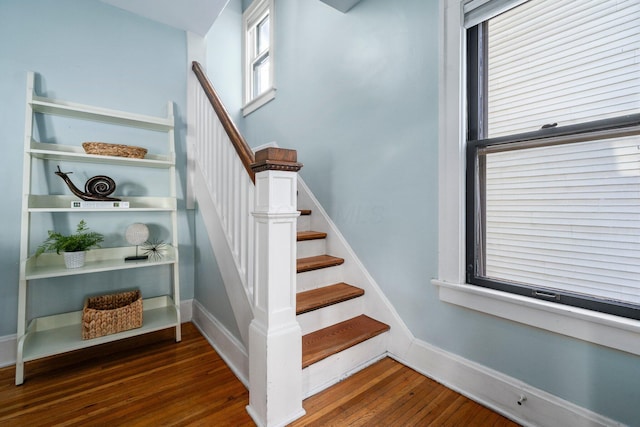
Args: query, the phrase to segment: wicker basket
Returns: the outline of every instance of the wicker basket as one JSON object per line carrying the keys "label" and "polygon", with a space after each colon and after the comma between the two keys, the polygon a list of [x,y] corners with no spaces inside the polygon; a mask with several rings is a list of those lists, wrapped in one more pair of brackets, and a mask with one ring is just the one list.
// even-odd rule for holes
{"label": "wicker basket", "polygon": [[143,305],[141,292],[138,290],[106,295],[94,297],[89,297],[85,302],[82,315],[82,340],[95,338],[124,331],[142,326],[143,312]]}
{"label": "wicker basket", "polygon": [[147,149],[140,147],[119,144],[115,144],[100,142],[85,142],[81,144],[87,154],[92,154],[108,156],[112,156],[133,158],[137,158],[141,159],[145,157]]}

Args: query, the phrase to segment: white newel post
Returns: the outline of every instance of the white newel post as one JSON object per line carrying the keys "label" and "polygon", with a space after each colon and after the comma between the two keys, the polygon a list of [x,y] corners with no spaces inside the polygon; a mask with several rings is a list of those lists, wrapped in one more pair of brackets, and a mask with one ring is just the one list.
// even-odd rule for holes
{"label": "white newel post", "polygon": [[301,330],[296,318],[296,223],[299,213],[297,207],[297,173],[302,166],[297,161],[297,151],[274,148],[267,148],[256,153],[252,168],[255,173],[255,210],[253,214],[255,223],[254,316],[249,329],[249,404],[246,409],[259,427],[283,426],[305,414],[302,404],[302,366]]}

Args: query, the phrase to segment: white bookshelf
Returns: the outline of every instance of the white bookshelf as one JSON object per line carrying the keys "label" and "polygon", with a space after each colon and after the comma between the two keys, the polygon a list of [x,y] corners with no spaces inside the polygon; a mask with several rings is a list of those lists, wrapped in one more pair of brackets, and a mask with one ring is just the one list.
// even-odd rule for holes
{"label": "white bookshelf", "polygon": [[[49,356],[168,328],[175,328],[175,341],[181,341],[177,222],[176,179],[173,105],[169,101],[165,117],[143,115],[38,96],[34,91],[34,72],[29,72],[27,78],[27,96],[25,120],[25,144],[23,164],[23,193],[20,256],[21,261],[18,300],[16,385],[23,384],[25,377],[25,362]],[[156,268],[160,266],[170,266],[171,284],[166,295],[143,299],[143,325],[139,328],[88,340],[82,340],[81,326],[82,311],[27,319],[29,292],[37,292],[29,287],[30,282],[58,277],[84,275],[117,270],[130,270],[144,268]],[[34,257],[35,248],[29,248],[34,214],[58,215],[71,212],[84,212],[88,220],[92,213],[99,212],[120,215],[124,212],[157,212],[170,217],[171,239],[163,249],[163,257],[134,261],[124,261],[124,257],[135,254],[136,247],[123,247],[94,249],[87,252],[85,266],[67,270],[61,254],[49,253]],[[112,166],[136,168],[150,168],[163,170],[168,174],[169,184],[166,196],[143,196],[121,197],[129,204],[129,208],[84,208],[72,207],[72,202],[80,200],[75,195],[53,195],[31,194],[35,166],[34,158],[45,162],[52,161],[76,162],[80,164],[100,164],[105,170]],[[36,113],[52,115],[166,133],[166,146],[151,149],[143,159],[87,154],[80,145],[39,142],[33,137],[34,117]],[[144,186],[144,173],[140,173],[140,184]]]}

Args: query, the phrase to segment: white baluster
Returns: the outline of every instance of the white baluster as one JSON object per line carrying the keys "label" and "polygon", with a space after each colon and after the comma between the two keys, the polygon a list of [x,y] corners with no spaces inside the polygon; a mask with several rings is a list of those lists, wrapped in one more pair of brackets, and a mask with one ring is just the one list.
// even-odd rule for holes
{"label": "white baluster", "polygon": [[237,267],[244,283],[245,291],[250,298],[253,294],[252,262],[253,240],[253,220],[250,214],[253,208],[254,185],[236,152],[230,139],[203,91],[199,89],[196,99],[196,115],[198,119],[196,125],[196,140],[194,145],[195,153],[194,158],[204,177],[215,207],[221,219],[225,236],[233,255]]}

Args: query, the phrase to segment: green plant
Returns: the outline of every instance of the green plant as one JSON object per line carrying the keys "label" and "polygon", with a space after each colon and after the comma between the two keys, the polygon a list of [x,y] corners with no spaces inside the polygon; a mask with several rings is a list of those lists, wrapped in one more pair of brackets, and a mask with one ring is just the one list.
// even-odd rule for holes
{"label": "green plant", "polygon": [[38,256],[43,253],[49,251],[54,251],[59,254],[61,252],[75,252],[88,250],[94,247],[100,247],[99,243],[103,242],[104,238],[102,234],[95,232],[90,232],[84,220],[81,220],[78,225],[75,234],[66,235],[50,230],[48,232],[48,237],[38,248],[35,255]]}

